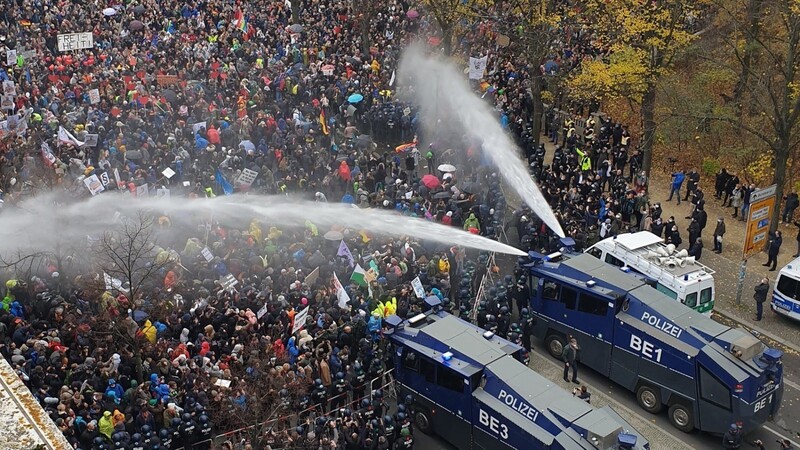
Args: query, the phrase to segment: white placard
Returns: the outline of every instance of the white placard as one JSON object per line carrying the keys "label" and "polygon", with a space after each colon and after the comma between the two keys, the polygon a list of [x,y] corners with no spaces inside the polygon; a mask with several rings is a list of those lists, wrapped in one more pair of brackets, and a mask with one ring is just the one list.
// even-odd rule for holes
{"label": "white placard", "polygon": [[160,198],[158,199],[165,198],[170,198],[170,193],[169,189],[163,188],[161,189],[157,189],[156,194],[156,198]]}
{"label": "white placard", "polygon": [[100,179],[104,187],[109,185],[110,183],[110,179],[108,173],[109,172],[104,172],[100,175]]}
{"label": "white placard", "polygon": [[188,181],[184,181],[183,184],[184,187],[190,187],[191,185],[192,184]]}
{"label": "white placard", "polygon": [[3,82],[3,94],[7,96],[16,96],[16,89],[14,81],[8,80],[4,81]]}
{"label": "white placard", "polygon": [[96,147],[98,143],[98,134],[86,134],[84,137],[84,145],[88,147]]}
{"label": "white placard", "polygon": [[295,315],[292,333],[293,334],[297,332],[302,329],[305,325],[309,310],[309,307],[307,307]]}
{"label": "white placard", "polygon": [[236,180],[236,184],[250,186],[258,175],[258,172],[250,169],[245,168],[240,175]]}
{"label": "white placard", "polygon": [[193,133],[195,133],[195,134],[202,128],[206,128],[206,123],[204,120],[203,122],[199,122],[192,125]]}
{"label": "white placard", "polygon": [[88,91],[89,98],[91,104],[98,104],[100,101],[100,96],[99,89],[92,89]]}
{"label": "white placard", "polygon": [[476,58],[470,57],[469,62],[469,79],[478,80],[482,78],[486,68],[488,60],[488,55],[480,58]]}
{"label": "white placard", "polygon": [[267,314],[268,310],[268,308],[266,304],[262,307],[262,309],[261,307],[257,313],[257,319],[261,319],[263,316]]}
{"label": "white placard", "polygon": [[201,250],[201,253],[204,258],[207,262],[211,262],[212,261],[214,257],[212,253],[208,247],[206,247]]}
{"label": "white placard", "polygon": [[168,167],[162,171],[162,173],[166,178],[170,179],[177,173],[169,167]]}
{"label": "white placard", "polygon": [[411,283],[414,290],[416,296],[421,299],[425,297],[425,291],[419,277],[417,277],[413,279]]}
{"label": "white placard", "polygon": [[96,174],[93,174],[83,180],[84,184],[89,190],[92,196],[94,196],[101,192],[105,191],[105,188],[100,180]]}
{"label": "white placard", "polygon": [[0,98],[0,109],[5,110],[12,110],[15,108],[14,101],[14,97],[10,95],[2,95]]}
{"label": "white placard", "polygon": [[61,34],[57,35],[58,50],[62,52],[85,49],[94,47],[93,36],[91,32],[83,32],[81,33],[77,33]]}
{"label": "white placard", "polygon": [[231,384],[231,380],[219,379],[215,382],[215,385],[221,387],[226,388],[230,388]]}
{"label": "white placard", "polygon": [[7,64],[8,66],[12,66],[16,64],[17,55],[17,51],[14,49],[10,49],[12,50],[7,50]]}
{"label": "white placard", "polygon": [[231,274],[228,274],[227,276],[220,280],[220,282],[222,286],[225,290],[232,291],[234,287],[238,284],[238,280]]}

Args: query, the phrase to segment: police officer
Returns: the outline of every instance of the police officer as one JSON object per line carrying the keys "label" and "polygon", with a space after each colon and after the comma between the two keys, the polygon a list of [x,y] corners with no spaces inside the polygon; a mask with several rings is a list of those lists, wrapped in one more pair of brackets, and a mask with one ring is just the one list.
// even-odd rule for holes
{"label": "police officer", "polygon": [[372,407],[375,412],[375,416],[378,418],[382,417],[384,413],[384,409],[389,407],[386,403],[383,398],[383,393],[381,389],[378,389],[373,392],[372,399]]}
{"label": "police officer", "polygon": [[149,448],[150,446],[153,435],[151,427],[149,425],[145,425],[141,427],[142,440],[142,444],[143,444],[145,448]]}
{"label": "police officer", "polygon": [[131,437],[131,447],[130,445],[131,450],[146,450],[146,448],[143,443],[142,440],[142,435],[139,433],[134,433]]}
{"label": "police officer", "polygon": [[358,411],[358,417],[362,424],[365,424],[371,420],[375,417],[375,412],[372,404],[369,399],[365,398],[361,400],[361,407]]}
{"label": "police officer", "polygon": [[168,429],[164,428],[159,431],[159,439],[160,437],[162,447],[166,449],[172,449],[172,443],[173,439],[172,435]]}
{"label": "police officer", "polygon": [[389,415],[383,416],[382,426],[383,435],[389,444],[390,449],[397,437],[396,429],[393,418]]}
{"label": "police officer", "polygon": [[740,449],[742,445],[743,441],[739,428],[737,424],[731,424],[729,430],[725,432],[723,436],[722,443],[723,449],[727,450],[731,450]]}
{"label": "police officer", "polygon": [[181,418],[181,424],[179,428],[180,429],[181,441],[183,447],[189,447],[195,443],[196,437],[196,423],[190,413],[184,412]]}
{"label": "police officer", "polygon": [[400,437],[396,441],[394,446],[395,450],[408,450],[413,448],[414,441],[409,429],[404,427],[400,432]]}
{"label": "police officer", "polygon": [[533,329],[535,324],[535,320],[529,313],[528,308],[522,308],[520,317],[521,323],[521,329],[520,338],[522,342],[522,346],[530,353],[532,349],[531,340],[533,333]]}
{"label": "police officer", "polygon": [[331,410],[335,411],[344,406],[347,402],[347,393],[349,389],[348,383],[345,379],[345,374],[342,372],[336,372],[335,379],[331,386]]}
{"label": "police officer", "polygon": [[320,409],[323,413],[327,412],[327,401],[328,393],[326,388],[325,388],[321,379],[316,379],[314,382],[313,389],[311,393],[311,398],[315,406]]}
{"label": "police officer", "polygon": [[180,447],[182,442],[181,435],[180,431],[181,419],[175,416],[171,421],[169,430],[172,440],[173,446],[176,448]]}
{"label": "police officer", "polygon": [[367,381],[366,380],[366,374],[363,369],[362,365],[357,361],[353,365],[353,375],[351,379],[351,383],[353,395],[353,403],[354,407],[358,407],[358,402],[364,395]]}
{"label": "police officer", "polygon": [[508,332],[509,332],[511,316],[510,317],[509,308],[503,304],[500,308],[497,320],[497,334],[501,336],[507,336]]}
{"label": "police officer", "polygon": [[480,301],[478,306],[477,323],[478,327],[486,329],[486,325],[488,316],[486,301]]}
{"label": "police officer", "polygon": [[198,439],[197,444],[194,445],[194,449],[201,450],[207,450],[211,448],[212,426],[209,417],[204,413],[198,417]]}

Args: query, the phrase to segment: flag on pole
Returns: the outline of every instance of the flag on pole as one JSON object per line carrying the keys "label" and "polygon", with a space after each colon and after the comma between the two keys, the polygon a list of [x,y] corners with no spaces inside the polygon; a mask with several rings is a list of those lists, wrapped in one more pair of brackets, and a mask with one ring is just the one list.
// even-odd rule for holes
{"label": "flag on pole", "polygon": [[321,125],[321,129],[324,135],[328,135],[329,133],[329,129],[328,131],[326,116],[324,111],[323,109],[320,113],[319,120]]}
{"label": "flag on pole", "polygon": [[59,142],[67,144],[74,145],[79,147],[84,145],[84,142],[79,140],[67,130],[62,126],[60,126],[58,132],[58,138]]}
{"label": "flag on pole", "polygon": [[348,304],[351,301],[349,296],[340,282],[335,272],[334,273],[334,286],[336,290],[336,294],[338,299],[338,306],[343,309],[349,309]]}
{"label": "flag on pole", "polygon": [[354,257],[346,244],[342,239],[336,256],[345,257],[348,259],[350,267],[355,267]]}
{"label": "flag on pole", "polygon": [[350,278],[352,282],[360,286],[365,287],[368,285],[367,280],[367,274],[365,270],[359,265],[361,264],[356,264],[355,269]]}
{"label": "flag on pole", "polygon": [[225,178],[220,169],[216,169],[215,176],[216,183],[220,185],[225,195],[231,195],[234,189],[232,184]]}

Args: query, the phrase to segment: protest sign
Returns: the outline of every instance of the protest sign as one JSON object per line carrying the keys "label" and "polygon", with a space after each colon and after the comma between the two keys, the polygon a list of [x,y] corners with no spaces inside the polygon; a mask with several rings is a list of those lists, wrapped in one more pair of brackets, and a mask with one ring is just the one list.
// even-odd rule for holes
{"label": "protest sign", "polygon": [[82,33],[75,33],[61,34],[57,35],[57,40],[58,50],[61,52],[92,48],[94,45],[92,32],[84,32]]}
{"label": "protest sign", "polygon": [[258,175],[258,172],[247,168],[245,168],[240,175],[236,180],[236,184],[241,185],[250,186]]}
{"label": "protest sign", "polygon": [[89,190],[92,196],[94,196],[101,192],[102,192],[106,189],[96,174],[94,174],[88,177],[83,180],[85,185]]}

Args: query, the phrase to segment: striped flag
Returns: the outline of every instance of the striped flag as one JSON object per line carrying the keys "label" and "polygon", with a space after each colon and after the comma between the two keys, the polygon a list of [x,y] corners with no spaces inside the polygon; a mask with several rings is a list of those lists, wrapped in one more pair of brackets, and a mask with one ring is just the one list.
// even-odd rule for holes
{"label": "striped flag", "polygon": [[329,134],[329,130],[327,126],[327,122],[326,117],[324,110],[321,110],[320,114],[319,119],[321,126],[322,131],[324,135],[328,135]]}

